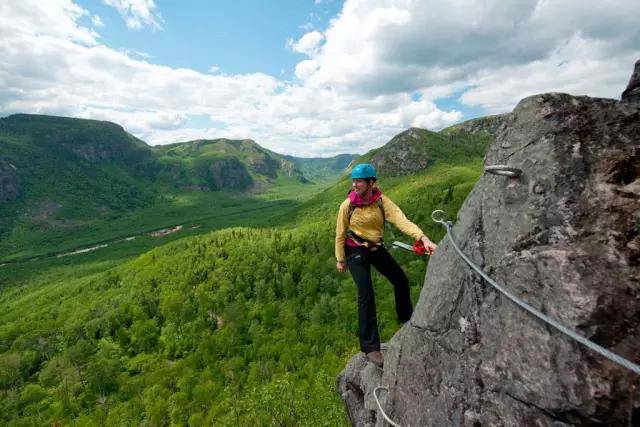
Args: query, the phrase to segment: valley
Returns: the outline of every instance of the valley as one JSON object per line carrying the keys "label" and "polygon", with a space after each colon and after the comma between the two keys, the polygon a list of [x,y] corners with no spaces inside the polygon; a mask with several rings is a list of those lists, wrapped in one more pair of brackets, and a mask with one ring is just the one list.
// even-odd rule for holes
{"label": "valley", "polygon": [[[316,175],[312,183],[282,174],[264,180],[263,192],[182,189],[153,195],[148,203],[93,222],[77,235],[62,227],[29,230],[26,219],[14,217],[14,227],[0,243],[14,249],[0,270],[3,287],[0,293],[0,412],[5,423],[148,424],[265,424],[346,425],[345,411],[334,389],[334,377],[357,347],[356,290],[349,275],[336,273],[333,249],[336,210],[351,184],[342,169],[333,175]],[[443,238],[442,230],[428,219],[433,209],[443,209],[454,216],[482,170],[482,152],[492,138],[487,132],[446,134],[413,131],[402,144],[389,144],[360,158],[373,161],[426,150],[432,153],[427,167],[414,166],[411,155],[404,162],[413,172],[399,175],[391,168],[381,179],[380,186],[435,242]],[[379,275],[374,275],[381,336],[387,340],[398,328],[389,286]],[[410,277],[412,299],[418,297],[428,260],[397,251],[393,253]],[[69,209],[55,221],[86,221],[92,208],[80,205],[75,217]],[[60,199],[78,203],[78,191],[73,188]],[[98,250],[79,252],[71,256],[53,256],[98,246]],[[397,230],[386,239],[402,238]],[[159,237],[149,234],[165,228]]]}

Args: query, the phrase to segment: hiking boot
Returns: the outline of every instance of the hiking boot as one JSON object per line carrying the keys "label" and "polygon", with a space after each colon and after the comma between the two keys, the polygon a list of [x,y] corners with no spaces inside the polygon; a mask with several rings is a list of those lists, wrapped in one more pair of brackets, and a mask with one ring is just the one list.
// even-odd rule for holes
{"label": "hiking boot", "polygon": [[384,366],[383,365],[383,357],[381,352],[379,351],[374,351],[366,354],[366,359],[370,362],[371,362],[380,367]]}

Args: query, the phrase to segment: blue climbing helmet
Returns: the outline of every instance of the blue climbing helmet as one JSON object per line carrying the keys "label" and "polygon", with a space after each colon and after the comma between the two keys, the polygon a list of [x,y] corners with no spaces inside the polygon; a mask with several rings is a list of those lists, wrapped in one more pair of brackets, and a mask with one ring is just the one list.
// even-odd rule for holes
{"label": "blue climbing helmet", "polygon": [[351,179],[363,179],[372,178],[377,179],[376,172],[375,168],[371,164],[367,163],[361,163],[353,167],[351,174]]}

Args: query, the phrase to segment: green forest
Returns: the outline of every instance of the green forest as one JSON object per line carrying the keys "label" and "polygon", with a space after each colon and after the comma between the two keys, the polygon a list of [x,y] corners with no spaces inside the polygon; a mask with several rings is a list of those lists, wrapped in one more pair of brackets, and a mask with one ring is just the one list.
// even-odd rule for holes
{"label": "green forest", "polygon": [[[155,248],[139,246],[140,255],[130,253],[114,256],[115,251],[83,255],[72,261],[46,260],[0,267],[0,279],[5,284],[0,294],[0,424],[16,426],[47,425],[144,425],[148,426],[255,425],[349,425],[335,386],[336,376],[358,350],[356,288],[349,274],[335,271],[334,244],[335,216],[351,182],[344,176],[309,198],[269,212],[254,211],[243,218],[252,227],[218,226],[218,230],[180,238]],[[482,153],[490,138],[458,135],[455,144],[467,144],[471,154],[464,150],[442,151],[432,166],[414,175],[382,178],[379,186],[437,243],[445,232],[429,219],[433,209],[447,210],[452,220],[482,171]],[[382,340],[388,340],[398,329],[391,285],[374,272],[379,324]],[[392,252],[409,275],[414,305],[422,289],[428,259],[408,253]],[[384,240],[409,240],[396,230],[390,230]]]}

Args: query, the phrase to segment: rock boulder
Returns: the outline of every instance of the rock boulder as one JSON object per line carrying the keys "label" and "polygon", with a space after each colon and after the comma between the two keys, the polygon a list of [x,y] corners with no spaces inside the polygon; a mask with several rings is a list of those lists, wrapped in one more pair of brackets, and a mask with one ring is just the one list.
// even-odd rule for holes
{"label": "rock boulder", "polygon": [[[486,174],[480,178],[455,219],[454,235],[461,249],[496,280],[528,303],[601,345],[639,364],[640,360],[640,107],[632,103],[554,93],[526,97],[505,119],[485,157],[485,165],[506,164],[524,171],[518,179]],[[385,424],[376,409],[366,404],[365,393],[378,383],[389,387],[389,394],[383,402],[386,412],[401,425],[426,426],[536,425],[541,426],[582,425],[640,425],[640,377],[595,353],[535,319],[509,301],[472,272],[445,237],[429,264],[426,280],[412,318],[389,342],[383,375],[377,379],[362,375],[357,355],[340,376],[342,383],[351,385],[350,395],[342,394],[354,425]]]}

